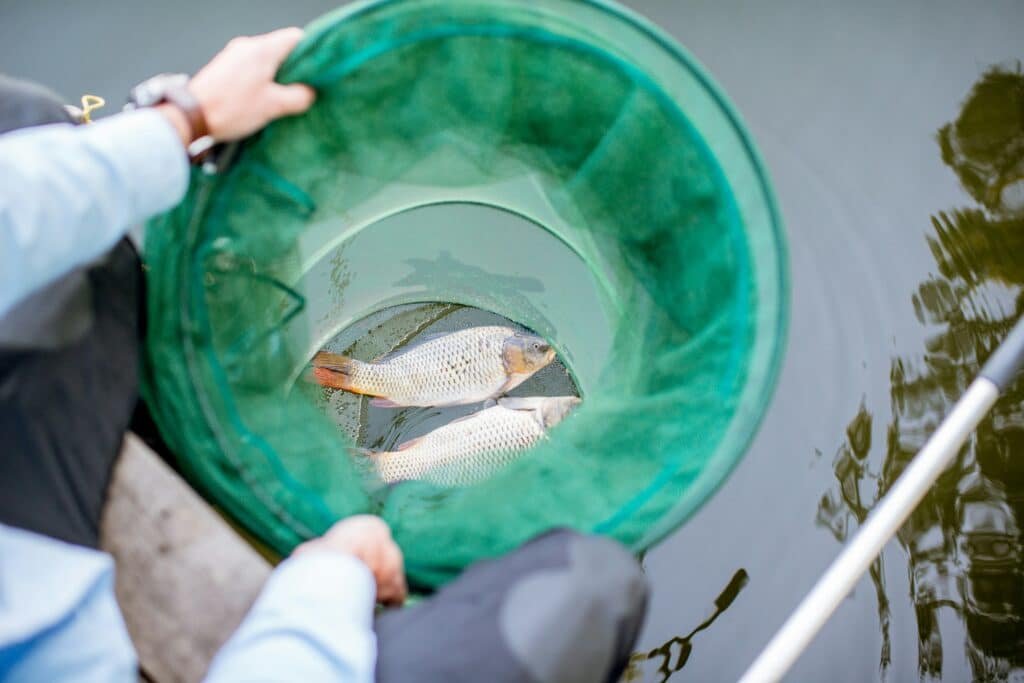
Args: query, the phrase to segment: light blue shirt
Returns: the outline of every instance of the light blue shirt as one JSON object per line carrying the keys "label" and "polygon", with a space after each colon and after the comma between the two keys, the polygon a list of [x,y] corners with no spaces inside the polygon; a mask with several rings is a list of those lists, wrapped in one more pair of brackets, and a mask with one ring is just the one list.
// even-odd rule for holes
{"label": "light blue shirt", "polygon": [[[31,291],[102,255],[134,225],[179,203],[187,187],[188,169],[182,146],[172,126],[158,113],[150,110],[117,115],[91,126],[49,125],[0,135],[0,318]],[[109,555],[0,524],[0,681],[137,681],[135,656],[113,593],[113,562]],[[366,566],[350,556],[319,549],[285,561],[274,572],[247,618],[213,661],[207,681],[335,681],[367,683],[373,680],[377,646],[372,627],[376,583]]]}

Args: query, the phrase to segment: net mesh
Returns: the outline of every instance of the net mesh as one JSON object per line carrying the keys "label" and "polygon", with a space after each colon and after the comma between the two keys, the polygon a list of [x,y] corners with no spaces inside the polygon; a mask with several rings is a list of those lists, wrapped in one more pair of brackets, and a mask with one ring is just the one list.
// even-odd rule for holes
{"label": "net mesh", "polygon": [[[319,97],[308,114],[275,122],[238,146],[227,169],[212,176],[195,170],[185,202],[147,226],[149,319],[144,394],[164,437],[197,487],[262,540],[282,553],[344,516],[368,511],[383,515],[403,549],[411,582],[424,587],[439,586],[475,559],[502,553],[543,530],[562,525],[607,534],[639,551],[660,538],[704,502],[741,456],[768,401],[783,341],[786,289],[783,241],[768,182],[746,135],[726,102],[693,61],[648,25],[615,6],[577,1],[417,0],[354,5],[318,20],[278,74],[279,81],[312,83]],[[503,196],[492,189],[524,177],[555,219],[547,226],[575,250],[610,293],[611,350],[579,409],[542,443],[480,483],[452,489],[417,481],[382,488],[346,455],[351,443],[295,379],[315,349],[303,278],[326,238],[343,247],[351,228],[399,208],[465,197],[528,212],[523,196]],[[406,188],[399,206],[385,206],[395,186]],[[495,296],[489,308],[517,319]]]}

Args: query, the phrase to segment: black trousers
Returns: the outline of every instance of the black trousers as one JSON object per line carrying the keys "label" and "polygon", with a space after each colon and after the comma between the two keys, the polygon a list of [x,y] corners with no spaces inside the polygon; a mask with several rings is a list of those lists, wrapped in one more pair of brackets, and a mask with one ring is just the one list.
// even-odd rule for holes
{"label": "black trousers", "polygon": [[[0,521],[76,544],[96,547],[103,501],[117,453],[137,402],[139,350],[139,303],[142,285],[139,259],[130,243],[123,241],[100,263],[74,279],[85,295],[70,298],[87,302],[91,311],[79,313],[89,325],[83,334],[53,348],[0,347],[0,442],[4,451],[0,457]],[[22,304],[32,305],[35,295]],[[53,329],[47,339],[54,339]]]}
{"label": "black trousers", "polygon": [[625,549],[613,541],[559,529],[537,537],[502,558],[478,562],[428,600],[409,608],[386,612],[377,620],[378,648],[377,679],[379,683],[435,683],[481,681],[492,683],[613,683],[620,678],[642,626],[648,598],[648,586],[638,563]]}
{"label": "black trousers", "polygon": [[[138,366],[143,328],[144,283],[137,253],[126,239],[100,262],[69,275],[33,294],[0,321],[0,522],[82,545],[97,547],[100,516],[112,468],[138,399]],[[380,683],[486,681],[496,683],[600,683],[616,681],[625,666],[644,617],[648,590],[639,565],[621,546],[607,540],[560,529],[538,537],[504,557],[477,563],[432,597],[412,607],[386,612],[377,619],[378,653],[377,679]],[[32,86],[0,78],[0,130],[61,120],[62,113],[54,97]]]}

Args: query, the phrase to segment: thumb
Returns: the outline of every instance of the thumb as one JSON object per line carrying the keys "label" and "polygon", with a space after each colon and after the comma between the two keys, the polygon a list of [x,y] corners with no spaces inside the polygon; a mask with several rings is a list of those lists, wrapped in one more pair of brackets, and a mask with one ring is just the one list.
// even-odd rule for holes
{"label": "thumb", "polygon": [[308,110],[315,100],[315,91],[307,85],[299,84],[282,85],[278,84],[271,84],[268,96],[274,116],[280,116],[300,114]]}

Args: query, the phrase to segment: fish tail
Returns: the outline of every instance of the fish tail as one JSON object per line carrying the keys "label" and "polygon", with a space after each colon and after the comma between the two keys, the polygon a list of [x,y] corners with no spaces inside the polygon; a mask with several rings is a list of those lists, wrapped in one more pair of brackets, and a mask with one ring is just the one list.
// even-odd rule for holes
{"label": "fish tail", "polygon": [[312,363],[316,368],[325,368],[344,373],[349,374],[353,367],[354,359],[343,355],[320,350],[313,358]]}
{"label": "fish tail", "polygon": [[316,354],[312,360],[314,380],[323,386],[335,389],[340,389],[357,393],[364,393],[354,384],[353,375],[359,361],[343,355],[322,351]]}

